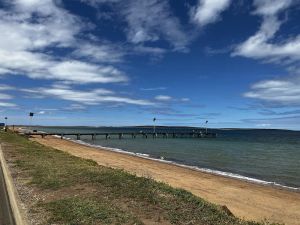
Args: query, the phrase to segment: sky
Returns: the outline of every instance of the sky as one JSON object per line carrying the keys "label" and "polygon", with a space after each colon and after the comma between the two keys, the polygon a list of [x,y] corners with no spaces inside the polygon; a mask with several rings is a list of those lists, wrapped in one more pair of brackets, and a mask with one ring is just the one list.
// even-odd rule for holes
{"label": "sky", "polygon": [[[119,0],[0,0],[0,123],[6,116],[8,124],[117,126],[138,125],[151,125],[155,116],[157,125],[192,126],[204,126],[206,120],[209,126],[216,128],[276,128],[300,130],[300,0]],[[28,117],[29,112],[36,113],[32,119]]]}

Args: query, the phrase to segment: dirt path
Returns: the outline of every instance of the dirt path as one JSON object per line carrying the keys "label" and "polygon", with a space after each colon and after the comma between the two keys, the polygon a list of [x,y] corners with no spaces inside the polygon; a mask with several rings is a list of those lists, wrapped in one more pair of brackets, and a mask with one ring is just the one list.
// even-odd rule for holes
{"label": "dirt path", "polygon": [[141,176],[151,177],[156,180],[165,182],[175,187],[179,187],[190,191],[194,194],[214,203],[227,206],[236,216],[250,220],[260,221],[264,219],[274,222],[285,223],[289,225],[300,225],[300,193],[283,190],[224,177],[196,171],[174,165],[167,164],[130,155],[103,150],[81,145],[73,142],[52,137],[44,138],[32,138],[37,142],[69,153],[76,156],[94,160],[100,165],[123,169]]}

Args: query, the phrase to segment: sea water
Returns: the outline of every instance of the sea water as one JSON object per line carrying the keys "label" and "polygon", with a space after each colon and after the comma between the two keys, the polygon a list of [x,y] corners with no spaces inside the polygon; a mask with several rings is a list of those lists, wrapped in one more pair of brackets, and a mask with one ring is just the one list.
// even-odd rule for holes
{"label": "sea water", "polygon": [[[97,136],[95,140],[92,140],[91,136],[81,136],[81,141],[92,145],[99,146],[108,147],[112,149],[121,149],[128,152],[132,152],[144,157],[150,157],[156,159],[162,159],[179,164],[188,166],[192,168],[248,180],[261,183],[286,186],[300,190],[300,131],[256,129],[243,130],[236,129],[234,130],[208,130],[217,133],[217,138],[172,138],[171,136],[167,139],[161,137],[153,139],[151,135],[146,139],[140,136],[134,139],[130,136],[126,136],[122,139],[118,139],[117,134],[106,140],[104,136]],[[35,129],[46,132],[65,133],[80,133],[125,132],[153,132],[153,128],[131,127],[36,127]],[[157,128],[156,132],[190,132],[196,128],[169,128]]]}

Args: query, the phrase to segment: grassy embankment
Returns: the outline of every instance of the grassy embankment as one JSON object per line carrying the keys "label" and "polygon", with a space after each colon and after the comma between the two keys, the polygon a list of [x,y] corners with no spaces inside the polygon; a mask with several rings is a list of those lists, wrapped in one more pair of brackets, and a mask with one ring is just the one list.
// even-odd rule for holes
{"label": "grassy embankment", "polygon": [[[45,219],[44,224],[80,224],[84,225],[93,224],[151,224],[155,222],[163,224],[191,224],[220,225],[228,224],[251,225],[258,225],[263,223],[247,222],[228,215],[217,206],[207,202],[182,189],[176,189],[148,178],[135,176],[123,171],[97,165],[94,161],[82,159],[54,149],[46,147],[15,134],[0,132],[0,140],[5,146],[5,154],[13,166],[13,170],[17,171],[19,179],[28,180],[23,185],[32,188],[35,196],[40,196],[39,201],[29,208],[31,213],[41,213]],[[48,192],[55,193],[49,196]]]}

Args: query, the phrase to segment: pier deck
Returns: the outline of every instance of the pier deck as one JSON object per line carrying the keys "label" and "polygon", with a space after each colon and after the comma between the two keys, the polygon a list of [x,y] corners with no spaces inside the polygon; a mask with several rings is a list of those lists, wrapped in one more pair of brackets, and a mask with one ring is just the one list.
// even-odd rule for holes
{"label": "pier deck", "polygon": [[124,132],[96,133],[50,133],[34,132],[30,132],[28,133],[24,133],[24,135],[29,136],[40,136],[43,138],[47,136],[59,136],[63,138],[67,136],[75,136],[77,140],[80,140],[81,136],[90,136],[92,140],[94,140],[98,137],[101,136],[105,138],[106,139],[114,138],[121,139],[128,137],[133,139],[138,137],[145,138],[213,138],[217,137],[217,134],[215,133],[192,132],[159,132],[155,133],[147,132]]}

